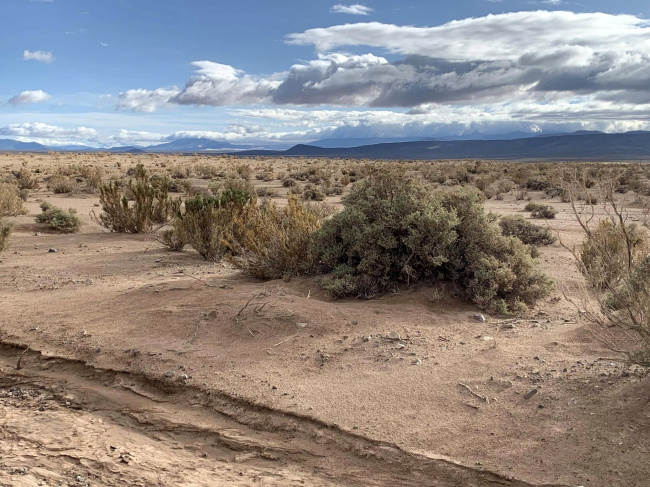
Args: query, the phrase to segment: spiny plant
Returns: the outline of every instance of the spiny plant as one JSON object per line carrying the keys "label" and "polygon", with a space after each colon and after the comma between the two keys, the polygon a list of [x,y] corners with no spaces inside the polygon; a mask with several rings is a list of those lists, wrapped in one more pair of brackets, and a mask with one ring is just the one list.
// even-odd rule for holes
{"label": "spiny plant", "polygon": [[[136,233],[151,232],[155,224],[162,224],[166,223],[180,204],[169,197],[169,181],[168,177],[152,179],[142,164],[138,164],[134,170],[135,181],[130,179],[126,191],[123,191],[117,181],[108,182],[99,187],[102,212],[97,218],[93,211],[93,219],[113,232]],[[131,202],[126,194],[130,196]]]}

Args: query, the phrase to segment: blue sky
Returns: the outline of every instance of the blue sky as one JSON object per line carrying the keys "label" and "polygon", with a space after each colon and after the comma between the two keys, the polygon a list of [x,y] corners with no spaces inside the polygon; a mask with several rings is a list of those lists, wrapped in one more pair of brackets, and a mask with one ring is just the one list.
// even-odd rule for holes
{"label": "blue sky", "polygon": [[157,143],[187,137],[202,136],[253,145],[289,144],[331,137],[403,136],[407,137],[594,129],[617,131],[650,128],[650,5],[647,1],[543,0],[371,1],[357,4],[332,1],[84,0],[3,0],[0,9],[4,20],[0,40],[0,137],[54,144],[80,143],[101,146]]}

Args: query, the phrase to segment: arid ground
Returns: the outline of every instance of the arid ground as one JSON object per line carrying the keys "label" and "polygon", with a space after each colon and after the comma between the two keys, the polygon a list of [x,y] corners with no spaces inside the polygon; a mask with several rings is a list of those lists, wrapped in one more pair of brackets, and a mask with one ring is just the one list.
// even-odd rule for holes
{"label": "arid ground", "polygon": [[[104,178],[121,177],[138,162],[162,174],[199,166],[216,167],[214,176],[248,163],[254,174],[269,173],[268,181],[254,178],[257,187],[268,186],[280,201],[288,189],[281,182],[294,170],[316,167],[334,172],[361,164],[355,161],[239,160],[224,158],[142,155],[8,154],[0,157],[0,172],[39,169],[40,188],[31,191],[25,204],[29,213],[15,218],[9,249],[0,254],[0,486],[162,485],[177,486],[253,485],[274,486],[643,486],[650,477],[650,382],[594,338],[586,321],[565,296],[582,299],[582,279],[569,252],[558,243],[539,248],[544,269],[558,281],[557,291],[523,316],[508,318],[485,315],[485,323],[474,318],[480,309],[455,297],[449,290],[423,285],[371,300],[332,300],[312,278],[260,281],[246,276],[226,262],[205,262],[195,251],[169,252],[150,234],[111,234],[89,216],[100,212],[98,195],[93,191],[52,192],[44,178],[71,164],[89,164],[102,168]],[[61,234],[33,222],[42,200],[64,208],[75,208],[84,224],[78,234]],[[549,223],[569,247],[583,239],[567,203],[532,190],[527,197],[554,205],[559,215]],[[527,214],[513,187],[486,201],[486,208],[499,214]],[[205,189],[210,179],[187,170],[182,179]],[[442,162],[429,164],[442,174],[448,170]],[[643,218],[641,207],[631,207],[633,218]],[[330,194],[325,201],[337,205],[341,195]]]}

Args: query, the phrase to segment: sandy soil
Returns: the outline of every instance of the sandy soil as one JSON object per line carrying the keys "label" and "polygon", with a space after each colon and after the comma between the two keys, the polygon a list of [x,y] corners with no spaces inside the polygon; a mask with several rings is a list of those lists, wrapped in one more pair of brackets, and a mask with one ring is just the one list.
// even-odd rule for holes
{"label": "sandy soil", "polygon": [[[94,195],[55,196],[42,188],[28,199],[29,214],[17,218],[10,250],[0,255],[0,337],[6,345],[0,352],[0,485],[380,485],[482,486],[493,485],[640,486],[650,474],[650,385],[594,340],[574,307],[561,294],[575,292],[581,282],[569,254],[558,243],[541,249],[544,266],[559,282],[558,292],[514,323],[488,316],[484,324],[473,319],[477,309],[450,296],[433,300],[434,289],[425,287],[370,301],[329,299],[312,279],[263,282],[247,278],[226,264],[207,264],[193,250],[170,254],[149,235],[109,234],[87,216],[99,199]],[[33,223],[39,200],[77,209],[86,224],[78,235],[53,234]],[[561,211],[553,224],[567,244],[579,242],[580,233],[565,204],[552,202]],[[488,208],[502,214],[522,212],[523,203],[509,195],[502,201],[488,201]],[[20,370],[14,370],[17,359],[28,344]]]}

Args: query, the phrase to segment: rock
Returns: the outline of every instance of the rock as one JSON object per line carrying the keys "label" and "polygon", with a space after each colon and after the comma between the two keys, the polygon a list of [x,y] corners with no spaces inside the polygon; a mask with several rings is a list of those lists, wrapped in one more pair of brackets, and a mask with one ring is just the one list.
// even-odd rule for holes
{"label": "rock", "polygon": [[481,336],[480,339],[484,341],[493,341],[494,339],[493,337],[489,336]]}
{"label": "rock", "polygon": [[417,359],[412,362],[413,365],[421,365],[422,363],[421,359]]}
{"label": "rock", "polygon": [[527,400],[531,398],[538,393],[538,389],[533,389],[524,396],[524,399]]}
{"label": "rock", "polygon": [[304,322],[300,322],[296,324],[298,328],[304,328],[308,326],[308,324]]}
{"label": "rock", "polygon": [[397,349],[404,349],[405,347],[406,346],[402,343],[398,343],[396,346]]}
{"label": "rock", "polygon": [[172,371],[166,371],[163,375],[163,377],[167,378],[171,378],[175,376],[175,373]]}
{"label": "rock", "polygon": [[48,251],[48,253],[56,253],[59,251],[55,248],[49,248]]}
{"label": "rock", "polygon": [[485,322],[487,321],[483,314],[474,314],[473,317],[476,321],[481,322]]}
{"label": "rock", "polygon": [[184,381],[188,379],[190,377],[187,374],[183,373],[184,374],[180,374],[177,379],[179,381]]}
{"label": "rock", "polygon": [[397,341],[401,340],[401,337],[399,333],[394,331],[390,331],[392,332],[389,332],[386,338]]}
{"label": "rock", "polygon": [[368,342],[373,338],[370,336],[363,336],[362,339],[363,342]]}
{"label": "rock", "polygon": [[516,327],[515,323],[505,323],[501,325],[502,330],[503,329],[515,329]]}
{"label": "rock", "polygon": [[89,277],[87,277],[85,281],[86,284],[89,285],[93,284],[93,279]]}

